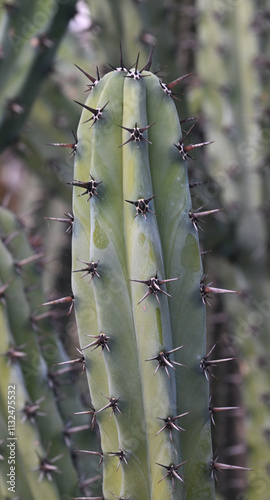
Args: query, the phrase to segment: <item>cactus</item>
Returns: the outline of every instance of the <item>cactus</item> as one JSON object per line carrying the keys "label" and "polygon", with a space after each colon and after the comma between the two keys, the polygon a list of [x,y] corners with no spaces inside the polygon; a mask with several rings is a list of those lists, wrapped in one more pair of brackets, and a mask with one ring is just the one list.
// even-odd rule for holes
{"label": "cactus", "polygon": [[214,488],[211,476],[211,444],[208,385],[200,364],[206,353],[205,307],[201,299],[200,284],[203,275],[196,230],[190,217],[191,201],[185,162],[181,156],[189,150],[182,145],[180,123],[169,88],[162,88],[160,81],[148,68],[139,72],[137,63],[133,70],[111,71],[94,85],[85,104],[79,104],[84,108],[78,129],[73,186],[72,284],[75,310],[81,349],[85,355],[87,376],[96,417],[100,428],[103,457],[103,495],[106,500],[112,497],[149,499],[161,498],[214,499]]}
{"label": "cactus", "polygon": [[264,190],[267,185],[267,176],[263,180],[262,171],[264,133],[261,104],[264,97],[256,63],[264,58],[264,47],[260,48],[254,27],[257,6],[252,1],[233,5],[198,1],[198,41],[199,49],[196,55],[196,70],[200,83],[189,96],[193,112],[202,114],[205,122],[204,135],[214,140],[215,144],[208,150],[207,175],[211,175],[215,183],[214,193],[206,188],[200,190],[200,197],[203,203],[212,203],[217,195],[224,209],[223,220],[226,224],[212,225],[213,231],[208,232],[207,248],[218,251],[221,255],[208,258],[208,269],[212,272],[211,279],[216,278],[226,287],[232,286],[244,292],[235,302],[224,297],[223,304],[227,319],[222,331],[227,333],[228,324],[232,347],[239,359],[238,369],[243,378],[243,400],[247,414],[245,429],[246,437],[238,437],[246,447],[244,454],[248,463],[256,471],[249,475],[248,489],[236,485],[229,471],[224,474],[224,482],[221,486],[227,499],[247,491],[249,500],[258,496],[258,476],[263,484],[259,498],[268,499],[269,474],[268,469],[269,446],[265,438],[269,424],[269,407],[266,396],[269,392],[269,376],[265,368],[269,358],[269,325],[266,301],[269,294],[269,274],[267,254],[267,221],[261,216],[265,198]]}
{"label": "cactus", "polygon": [[75,14],[75,0],[69,0],[65,2],[57,2],[45,1],[42,5],[37,1],[27,1],[22,4],[15,2],[7,2],[3,5],[6,9],[1,18],[1,45],[2,55],[0,63],[2,77],[0,90],[1,94],[1,105],[2,109],[0,120],[1,137],[0,142],[0,153],[17,139],[28,116],[31,107],[45,77],[50,70],[61,38],[65,32],[68,23]]}
{"label": "cactus", "polygon": [[[11,422],[12,415],[14,418],[13,407],[8,407],[8,388],[11,390],[16,388],[16,407],[22,409],[26,401],[30,401],[29,395],[22,381],[23,377],[20,367],[16,361],[14,354],[14,359],[10,358],[10,364],[2,355],[0,359],[1,371],[1,392],[0,396],[1,406],[1,418],[5,423],[6,427],[1,425],[2,437],[10,436],[17,437],[16,441],[11,439],[3,444],[3,470],[4,474],[1,473],[1,478],[0,490],[3,498],[10,498],[10,492],[21,492],[21,498],[25,498],[34,499],[41,495],[48,496],[53,499],[58,500],[59,498],[57,487],[54,482],[52,483],[45,481],[39,482],[37,473],[30,470],[39,467],[39,457],[45,456],[45,452],[40,441],[40,437],[34,425],[27,419],[23,424],[21,420],[21,415],[17,414],[16,419],[16,435],[8,434],[7,422]],[[10,341],[11,343],[10,328],[5,313],[3,304],[0,304],[1,338],[1,348],[7,352],[11,352]],[[15,479],[17,480],[12,483],[13,477],[6,475],[11,473],[11,464],[14,464],[16,469]],[[11,462],[14,457],[15,462]],[[16,353],[20,352],[17,348]],[[11,480],[10,484],[7,480]]]}
{"label": "cactus", "polygon": [[[87,446],[94,450],[98,450],[98,444],[95,435],[91,429],[91,419],[87,414],[79,417],[71,416],[76,411],[86,411],[80,400],[78,387],[72,374],[77,372],[71,369],[74,365],[68,357],[62,344],[57,337],[57,333],[52,331],[52,325],[48,320],[48,314],[37,314],[37,304],[43,300],[40,288],[40,275],[34,264],[40,254],[34,254],[29,243],[27,234],[24,228],[12,212],[2,207],[0,213],[0,225],[1,239],[0,244],[1,262],[0,269],[1,291],[1,354],[0,358],[1,370],[1,423],[1,438],[9,437],[6,426],[8,421],[7,391],[9,385],[16,385],[16,407],[14,411],[16,422],[16,491],[22,499],[30,498],[34,500],[40,495],[48,496],[57,500],[68,493],[76,494],[82,491],[90,493],[95,490],[83,486],[83,482],[91,472],[97,476],[95,464],[89,465],[76,454],[76,460],[74,450]],[[9,470],[7,449],[8,439],[2,445],[4,452],[4,469]],[[51,476],[42,466],[42,458],[54,464]],[[7,484],[5,475],[1,492],[8,495],[5,489]],[[56,462],[55,457],[61,457],[61,462]],[[52,478],[51,485],[47,480]]]}

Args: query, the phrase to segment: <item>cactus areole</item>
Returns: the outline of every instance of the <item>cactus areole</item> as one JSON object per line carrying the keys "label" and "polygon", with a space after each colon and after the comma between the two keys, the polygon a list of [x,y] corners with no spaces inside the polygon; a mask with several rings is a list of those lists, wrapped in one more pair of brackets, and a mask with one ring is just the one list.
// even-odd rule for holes
{"label": "cactus areole", "polygon": [[[133,70],[118,69],[108,73],[93,85],[83,109],[77,135],[73,189],[72,280],[76,318],[81,348],[85,356],[86,370],[92,401],[101,438],[103,495],[105,500],[115,498],[139,500],[214,499],[214,485],[211,476],[211,443],[208,384],[200,367],[200,361],[206,353],[205,306],[201,300],[200,283],[203,275],[196,229],[190,220],[191,200],[185,161],[175,146],[182,138],[179,118],[172,96],[165,92],[158,77],[147,69],[139,71],[137,65]],[[89,344],[89,336],[98,339]]]}

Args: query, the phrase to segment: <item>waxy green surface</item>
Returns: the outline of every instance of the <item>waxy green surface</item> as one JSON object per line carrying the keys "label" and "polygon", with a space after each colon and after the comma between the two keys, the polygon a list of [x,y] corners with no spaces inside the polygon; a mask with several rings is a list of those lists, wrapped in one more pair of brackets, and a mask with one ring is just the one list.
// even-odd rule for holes
{"label": "waxy green surface", "polygon": [[[113,494],[143,500],[213,498],[214,491],[209,469],[211,446],[207,382],[199,367],[200,360],[205,354],[205,310],[200,298],[199,286],[202,273],[197,236],[188,215],[191,205],[187,175],[185,165],[175,146],[181,134],[178,116],[172,99],[163,92],[157,77],[148,71],[138,80],[127,77],[126,72],[114,72],[108,74],[93,88],[85,104],[93,108],[101,108],[107,103],[101,119],[85,123],[92,115],[84,108],[78,130],[78,141],[73,180],[88,182],[90,174],[98,183],[98,195],[94,195],[87,202],[88,194],[81,196],[83,189],[74,185],[73,200],[74,226],[72,243],[73,271],[87,267],[77,259],[87,262],[99,262],[97,270],[100,276],[82,276],[84,272],[72,272],[72,284],[75,301],[75,310],[81,346],[89,344],[88,335],[97,335],[102,332],[109,336],[108,345],[111,351],[89,348],[83,351],[86,357],[87,373],[93,404],[97,412],[110,402],[104,396],[117,398],[120,412],[108,408],[97,414],[101,435],[101,444],[104,456],[103,493],[106,500]],[[160,287],[173,298],[158,293],[159,303],[153,293],[140,302],[148,290],[146,285],[131,280],[148,280],[157,274],[159,280],[179,278]],[[174,365],[175,370],[168,366],[169,378],[161,365],[155,375],[158,360],[145,361],[167,351],[183,346],[180,350],[171,355],[170,359],[186,366]],[[190,410],[190,414],[176,421],[187,432],[172,431],[172,442],[168,428],[156,435],[165,423],[159,419],[176,416]],[[154,124],[143,134],[152,144],[142,141],[138,144],[133,141],[120,147],[130,136],[129,132],[119,127],[134,128],[136,122],[139,129]],[[149,209],[157,213],[136,214],[136,207],[124,200],[146,199],[156,194],[149,204]],[[161,481],[168,470],[157,465],[177,465],[186,460],[190,461],[175,471],[184,476],[184,482],[167,477]],[[126,452],[127,465],[122,459],[117,472],[119,457],[108,457],[107,452]]]}

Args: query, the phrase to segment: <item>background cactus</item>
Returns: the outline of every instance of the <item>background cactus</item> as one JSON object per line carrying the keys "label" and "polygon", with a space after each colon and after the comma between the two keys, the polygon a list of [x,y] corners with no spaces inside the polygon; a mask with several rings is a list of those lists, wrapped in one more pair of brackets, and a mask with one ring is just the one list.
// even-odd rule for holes
{"label": "background cactus", "polygon": [[[14,413],[16,421],[16,457],[18,472],[16,479],[16,492],[20,492],[20,498],[37,498],[38,494],[58,498],[67,493],[74,494],[79,491],[79,480],[87,477],[92,468],[83,461],[79,460],[74,461],[73,450],[87,445],[94,450],[97,446],[95,436],[90,430],[91,419],[86,415],[79,417],[72,417],[72,412],[85,410],[74,384],[82,368],[81,364],[75,372],[64,348],[50,322],[47,314],[37,314],[37,304],[43,301],[40,286],[40,274],[36,268],[36,262],[42,255],[33,253],[25,229],[9,210],[1,208],[0,215],[1,247],[1,264],[0,268],[1,288],[1,340],[1,417],[6,426],[8,421],[7,392],[8,385],[16,385],[16,409]],[[43,475],[39,460],[46,458],[50,460],[57,456],[61,457],[61,464],[56,464],[58,473],[52,472],[53,481],[50,486],[46,479],[46,470]],[[2,493],[7,494],[6,475],[2,482]],[[2,446],[6,456],[9,442],[5,441]],[[6,429],[2,436],[9,436]],[[95,467],[91,470],[96,473]]]}
{"label": "background cactus", "polygon": [[[238,358],[232,373],[224,372],[218,377],[224,380],[223,403],[231,405],[236,393],[242,394],[242,402],[248,417],[239,425],[240,413],[234,420],[234,445],[226,440],[227,447],[220,453],[231,455],[235,463],[240,459],[236,456],[248,457],[248,462],[255,471],[249,475],[248,498],[258,497],[267,498],[269,444],[265,438],[265,433],[268,428],[269,408],[265,398],[269,384],[269,373],[265,368],[269,361],[269,322],[265,306],[269,292],[269,265],[267,255],[267,221],[262,215],[264,203],[264,179],[262,175],[265,151],[263,144],[265,131],[263,122],[265,93],[262,88],[256,61],[260,60],[260,47],[256,29],[256,5],[252,2],[218,6],[210,2],[197,2],[198,12],[198,50],[196,56],[198,84],[190,93],[190,102],[194,113],[200,113],[204,122],[204,137],[215,141],[212,147],[207,150],[207,173],[214,183],[198,188],[200,203],[209,206],[219,204],[225,208],[218,219],[213,219],[212,231],[209,227],[205,244],[213,253],[208,255],[206,268],[211,280],[216,279],[225,287],[241,290],[242,294],[234,300],[226,296],[216,304],[216,312],[226,311],[223,323],[212,328],[214,339],[224,340],[225,348]],[[238,483],[228,470],[221,487],[227,499],[246,491],[246,478],[239,476]],[[217,443],[224,443],[222,423],[217,429]],[[243,382],[243,390],[239,389],[239,381]],[[232,429],[232,419],[230,421],[227,425]],[[258,482],[262,485],[259,494]],[[238,385],[236,392],[231,388]]]}
{"label": "background cactus", "polygon": [[[2,49],[1,68],[2,77],[1,86],[2,92],[1,103],[4,108],[1,118],[1,137],[0,152],[16,139],[29,113],[32,104],[46,75],[51,68],[59,42],[65,31],[69,20],[74,16],[76,1],[70,0],[68,2],[60,3],[47,1],[42,4],[42,10],[40,3],[36,1],[28,1],[21,5],[15,2],[9,2],[2,6],[6,8],[1,16],[2,30],[1,51]],[[24,70],[20,69],[23,64]]]}

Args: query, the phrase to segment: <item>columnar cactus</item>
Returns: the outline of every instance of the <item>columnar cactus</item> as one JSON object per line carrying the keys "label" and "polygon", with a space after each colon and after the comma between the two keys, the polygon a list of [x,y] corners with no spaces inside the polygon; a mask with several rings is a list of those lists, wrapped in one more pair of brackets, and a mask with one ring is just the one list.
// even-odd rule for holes
{"label": "columnar cactus", "polygon": [[[243,376],[243,397],[248,417],[246,421],[246,455],[249,465],[256,471],[248,475],[248,498],[267,499],[269,484],[269,444],[265,438],[269,428],[269,374],[265,368],[269,362],[269,321],[266,305],[270,291],[267,238],[267,220],[262,216],[267,190],[267,175],[263,177],[268,168],[263,169],[266,139],[268,129],[264,124],[263,103],[266,95],[260,81],[257,64],[265,65],[265,47],[259,45],[258,37],[254,28],[260,26],[263,32],[262,16],[267,20],[267,11],[257,9],[260,5],[251,1],[233,4],[198,1],[198,49],[196,53],[196,71],[200,84],[190,95],[193,113],[204,115],[204,135],[214,140],[215,144],[208,151],[207,168],[215,183],[214,193],[207,189],[201,189],[201,199],[204,204],[212,202],[216,192],[224,209],[223,230],[217,232],[217,226],[213,222],[211,234],[209,230],[207,245],[214,253],[217,248],[220,256],[208,257],[211,276],[227,287],[235,287],[246,292],[235,301],[226,298],[223,303],[229,319],[231,339],[238,352],[239,367]],[[241,494],[230,473],[223,475],[224,484],[221,488],[228,491],[228,497]],[[263,486],[258,494],[258,476]]]}
{"label": "columnar cactus", "polygon": [[95,413],[100,429],[103,458],[103,498],[131,498],[143,500],[215,498],[211,469],[211,445],[208,384],[203,359],[206,354],[205,306],[202,300],[203,289],[200,285],[203,275],[196,229],[192,223],[191,201],[185,161],[188,149],[183,143],[178,115],[172,98],[170,85],[161,84],[157,76],[149,71],[149,64],[140,72],[137,66],[131,70],[121,68],[107,74],[93,86],[83,110],[77,134],[73,187],[72,287],[81,348],[85,356],[88,380]]}
{"label": "columnar cactus", "polygon": [[13,2],[4,2],[1,7],[5,9],[0,19],[1,33],[0,31],[1,54],[0,65],[2,77],[0,87],[0,101],[1,106],[0,119],[0,128],[1,132],[0,147],[1,152],[16,140],[29,114],[31,107],[44,79],[52,68],[53,61],[60,41],[65,32],[68,23],[76,13],[76,0],[69,0],[62,2],[54,2],[46,1],[42,3],[27,0],[23,3]]}
{"label": "columnar cactus", "polygon": [[[51,324],[44,314],[37,314],[37,304],[42,302],[40,275],[35,266],[37,258],[42,254],[34,254],[29,242],[27,232],[11,211],[1,207],[0,214],[0,322],[1,341],[0,362],[1,379],[0,390],[1,452],[3,459],[0,488],[3,498],[7,498],[9,494],[6,474],[10,469],[8,444],[16,437],[16,448],[14,461],[16,468],[16,491],[22,500],[44,498],[58,499],[83,491],[90,492],[89,488],[83,488],[82,479],[88,479],[88,474],[97,475],[95,464],[87,464],[85,460],[74,461],[74,450],[86,446],[97,451],[95,435],[90,429],[91,419],[88,415],[73,417],[72,412],[86,410],[82,404],[75,379],[70,376],[73,363],[68,357]],[[14,407],[8,406],[8,386],[12,386],[16,395]],[[14,434],[8,434],[7,423],[16,422]]]}

